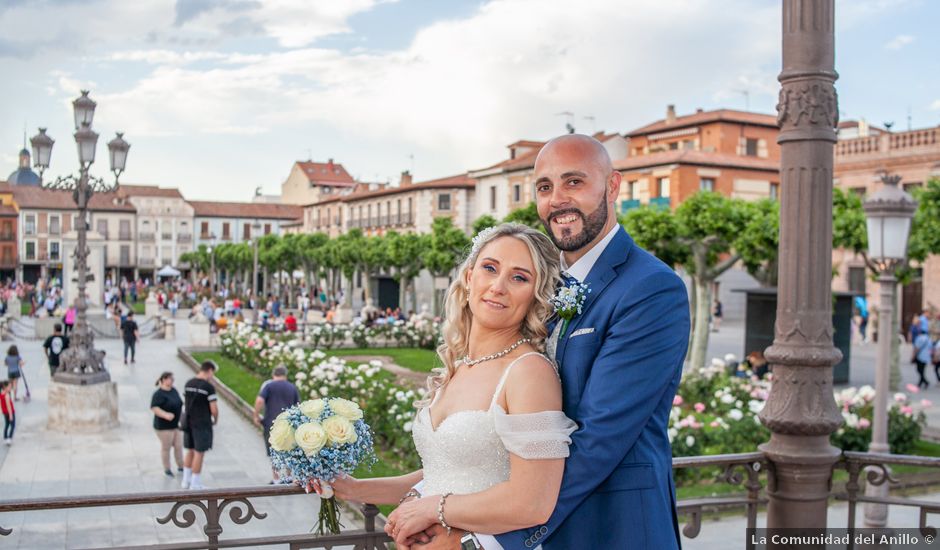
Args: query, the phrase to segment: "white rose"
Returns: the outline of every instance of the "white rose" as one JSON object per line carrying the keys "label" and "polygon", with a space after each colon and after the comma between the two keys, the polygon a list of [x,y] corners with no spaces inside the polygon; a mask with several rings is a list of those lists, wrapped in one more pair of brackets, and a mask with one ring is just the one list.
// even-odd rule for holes
{"label": "white rose", "polygon": [[743,413],[741,410],[737,409],[731,409],[733,410],[729,411],[728,416],[737,421],[743,418]]}
{"label": "white rose", "polygon": [[300,403],[299,408],[302,414],[314,420],[318,419],[324,408],[324,401],[321,399],[312,399]]}
{"label": "white rose", "polygon": [[331,443],[338,444],[353,443],[357,441],[358,437],[353,425],[348,419],[338,415],[334,415],[324,420],[322,424],[323,428]]}
{"label": "white rose", "polygon": [[358,404],[346,399],[340,398],[332,398],[329,403],[331,409],[334,413],[351,421],[359,420],[363,418],[363,413]]}
{"label": "white rose", "polygon": [[686,446],[691,447],[695,444],[695,439],[692,435],[688,435],[685,440]]}
{"label": "white rose", "polygon": [[307,456],[311,456],[319,452],[327,442],[327,434],[322,426],[314,422],[303,424],[297,428],[294,435],[296,443],[304,452]]}
{"label": "white rose", "polygon": [[295,433],[289,422],[279,416],[272,425],[269,437],[269,443],[274,450],[284,452],[292,450],[296,446],[295,439]]}

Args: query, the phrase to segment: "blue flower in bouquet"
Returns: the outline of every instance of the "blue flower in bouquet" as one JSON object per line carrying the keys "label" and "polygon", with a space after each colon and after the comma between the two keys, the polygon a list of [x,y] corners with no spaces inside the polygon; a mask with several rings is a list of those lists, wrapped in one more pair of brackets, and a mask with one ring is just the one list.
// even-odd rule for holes
{"label": "blue flower in bouquet", "polygon": [[339,533],[339,511],[328,483],[345,474],[351,474],[361,463],[371,467],[376,461],[373,438],[370,427],[364,422],[362,411],[356,403],[342,398],[322,398],[308,400],[287,409],[277,416],[271,427],[269,440],[273,465],[281,474],[281,479],[287,482],[296,482],[304,486],[318,479],[325,488],[316,534]]}

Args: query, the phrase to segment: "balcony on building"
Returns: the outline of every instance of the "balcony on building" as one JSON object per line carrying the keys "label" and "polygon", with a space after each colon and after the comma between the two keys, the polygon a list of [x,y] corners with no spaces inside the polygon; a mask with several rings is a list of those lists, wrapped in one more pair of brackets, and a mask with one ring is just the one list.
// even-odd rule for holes
{"label": "balcony on building", "polygon": [[172,233],[163,232],[165,233],[161,233],[161,240],[166,241],[170,241],[174,238]]}
{"label": "balcony on building", "polygon": [[181,233],[177,235],[177,242],[180,243],[188,243],[192,242],[192,234],[186,233]]}
{"label": "balcony on building", "polygon": [[5,232],[7,233],[0,233],[0,242],[7,242],[14,241],[16,240],[16,236],[14,233],[10,232]]}
{"label": "balcony on building", "polygon": [[155,242],[155,234],[147,232],[140,232],[137,239],[141,242]]}
{"label": "balcony on building", "polygon": [[154,267],[156,262],[154,258],[139,258],[138,263],[139,267]]}

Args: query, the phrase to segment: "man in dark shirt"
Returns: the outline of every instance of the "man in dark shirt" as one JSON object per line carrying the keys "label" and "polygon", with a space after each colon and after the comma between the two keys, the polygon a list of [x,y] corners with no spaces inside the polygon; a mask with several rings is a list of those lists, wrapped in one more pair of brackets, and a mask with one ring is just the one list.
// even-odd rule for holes
{"label": "man in dark shirt", "polygon": [[69,337],[62,335],[62,325],[57,322],[54,326],[54,333],[46,339],[43,345],[45,353],[47,357],[50,370],[50,378],[54,375],[60,364],[60,356],[63,350],[69,347]]}
{"label": "man in dark shirt", "polygon": [[[263,435],[267,453],[270,457],[270,444],[268,440],[271,427],[276,417],[284,410],[300,402],[300,397],[296,386],[287,380],[288,369],[284,366],[280,365],[273,369],[272,378],[263,384],[256,399],[254,407],[254,423],[258,426],[263,428]],[[277,471],[272,468],[274,482],[278,479]],[[261,414],[264,409],[263,420]]]}
{"label": "man in dark shirt", "polygon": [[181,427],[184,436],[183,446],[186,451],[184,459],[184,476],[181,486],[185,489],[204,489],[200,479],[205,451],[211,450],[213,437],[213,425],[217,422],[218,414],[217,395],[211,381],[217,368],[216,362],[209,360],[203,362],[197,375],[185,384],[185,412]]}
{"label": "man in dark shirt", "polygon": [[135,349],[136,343],[139,339],[139,328],[133,317],[135,316],[132,310],[127,313],[127,318],[121,324],[121,329],[124,346],[124,365],[128,364],[128,352],[130,349],[131,363],[135,363]]}

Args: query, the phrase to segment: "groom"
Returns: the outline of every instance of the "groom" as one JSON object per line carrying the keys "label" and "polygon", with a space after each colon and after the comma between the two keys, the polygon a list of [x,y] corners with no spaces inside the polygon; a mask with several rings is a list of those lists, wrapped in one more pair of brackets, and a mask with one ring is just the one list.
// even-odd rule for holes
{"label": "groom", "polygon": [[[577,422],[556,507],[546,524],[495,536],[475,534],[485,550],[526,550],[541,545],[544,550],[614,549],[674,549],[680,547],[670,443],[667,434],[669,415],[680,379],[690,331],[689,305],[685,286],[673,270],[636,245],[617,220],[615,207],[622,175],[613,169],[607,150],[595,139],[582,135],[564,135],[545,144],[535,163],[537,209],[543,225],[561,253],[562,269],[572,278],[589,286],[582,313],[573,318],[562,336],[556,325],[552,335],[562,383],[564,413]],[[445,537],[437,536],[428,547],[456,548],[456,543],[445,544]]]}

